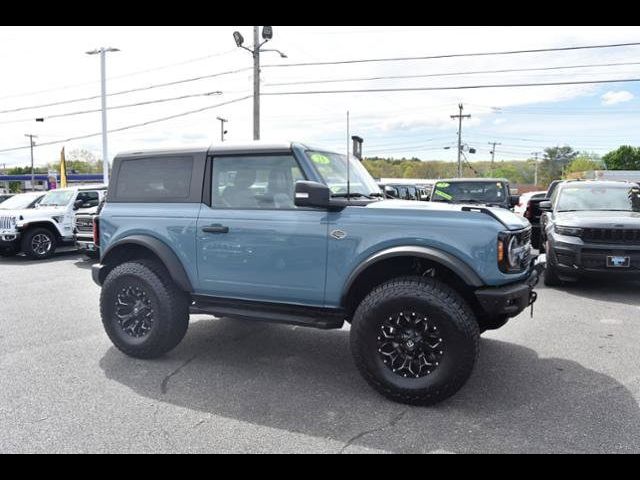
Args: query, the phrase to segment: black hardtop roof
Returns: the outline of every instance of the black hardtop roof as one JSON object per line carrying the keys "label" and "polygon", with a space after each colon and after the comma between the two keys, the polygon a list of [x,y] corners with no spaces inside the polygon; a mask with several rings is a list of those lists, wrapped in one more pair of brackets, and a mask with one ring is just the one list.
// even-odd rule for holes
{"label": "black hardtop roof", "polygon": [[[307,149],[314,149],[304,144],[297,142],[270,142],[257,141],[240,143],[228,142],[215,144],[208,146],[204,146],[169,149],[161,149],[141,150],[125,151],[118,154],[116,158],[131,157],[143,157],[154,156],[177,155],[230,154],[237,154],[263,152],[276,152],[291,151],[295,146]],[[326,149],[317,148],[318,151],[326,151]]]}

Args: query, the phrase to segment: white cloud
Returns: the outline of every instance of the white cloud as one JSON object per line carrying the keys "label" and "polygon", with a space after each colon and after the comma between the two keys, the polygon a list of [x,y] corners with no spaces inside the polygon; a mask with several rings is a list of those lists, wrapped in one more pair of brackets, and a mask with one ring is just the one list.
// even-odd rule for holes
{"label": "white cloud", "polygon": [[615,105],[615,104],[627,102],[633,99],[634,95],[628,91],[623,90],[619,91],[608,91],[601,97],[603,105]]}

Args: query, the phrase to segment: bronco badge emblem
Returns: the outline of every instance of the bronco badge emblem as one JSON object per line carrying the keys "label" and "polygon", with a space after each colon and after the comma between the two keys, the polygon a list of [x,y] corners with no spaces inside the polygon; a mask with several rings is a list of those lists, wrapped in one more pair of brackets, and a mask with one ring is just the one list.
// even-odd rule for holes
{"label": "bronco badge emblem", "polygon": [[338,229],[331,231],[330,235],[335,239],[339,240],[343,239],[347,236],[346,232],[345,232],[341,230]]}

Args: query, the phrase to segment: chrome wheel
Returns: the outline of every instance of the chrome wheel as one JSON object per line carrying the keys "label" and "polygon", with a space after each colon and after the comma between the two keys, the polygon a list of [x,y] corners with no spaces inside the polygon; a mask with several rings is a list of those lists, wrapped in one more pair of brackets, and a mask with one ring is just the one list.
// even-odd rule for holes
{"label": "chrome wheel", "polygon": [[141,289],[137,287],[126,287],[121,289],[116,297],[115,307],[115,315],[120,328],[129,336],[136,338],[142,338],[149,334],[154,324],[154,312],[148,295]]}
{"label": "chrome wheel", "polygon": [[417,312],[400,312],[385,319],[380,327],[377,340],[378,352],[385,365],[394,373],[405,378],[420,378],[431,374],[438,368],[445,353],[444,348],[444,342],[437,326],[434,322],[430,322],[428,316]]}
{"label": "chrome wheel", "polygon": [[45,256],[51,251],[53,243],[51,237],[45,234],[37,234],[32,238],[31,245],[32,252],[39,256]]}

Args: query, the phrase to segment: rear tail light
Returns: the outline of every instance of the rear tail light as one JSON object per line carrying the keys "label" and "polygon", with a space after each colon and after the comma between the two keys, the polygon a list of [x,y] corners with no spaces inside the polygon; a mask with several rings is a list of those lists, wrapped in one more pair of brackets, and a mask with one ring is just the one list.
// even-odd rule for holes
{"label": "rear tail light", "polygon": [[99,222],[99,218],[100,217],[96,216],[93,219],[93,240],[95,245],[98,246],[100,245],[100,233]]}

